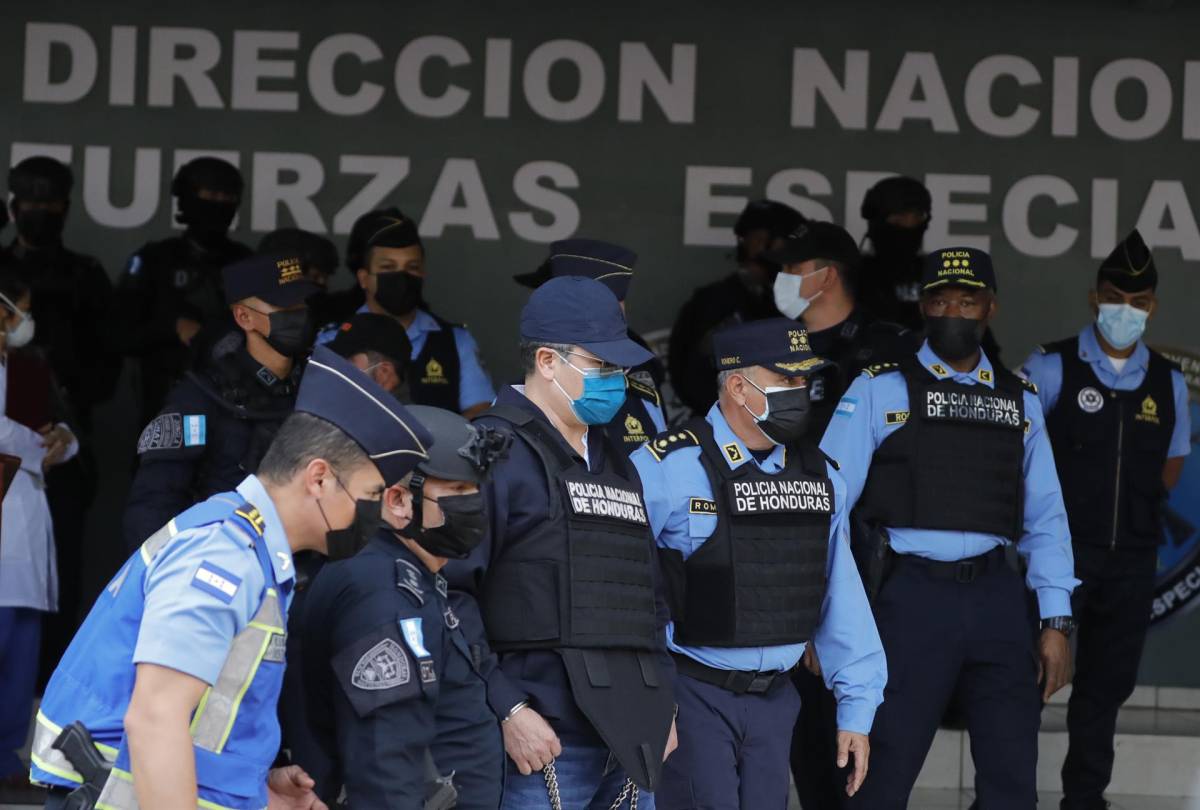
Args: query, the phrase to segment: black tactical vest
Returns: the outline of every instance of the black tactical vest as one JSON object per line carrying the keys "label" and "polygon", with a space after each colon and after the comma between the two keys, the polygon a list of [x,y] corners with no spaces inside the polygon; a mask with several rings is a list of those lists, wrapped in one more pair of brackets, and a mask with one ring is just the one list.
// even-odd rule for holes
{"label": "black tactical vest", "polygon": [[606,470],[595,474],[565,450],[548,428],[526,411],[498,405],[486,413],[509,422],[515,433],[534,448],[544,465],[549,488],[549,515],[524,536],[506,541],[502,554],[491,562],[483,593],[482,612],[492,647],[498,651],[563,648],[655,650],[657,643],[652,551],[653,546],[641,490],[625,454],[613,449],[606,454]]}
{"label": "black tactical vest", "polygon": [[998,366],[994,371],[994,390],[981,384],[963,384],[937,377],[922,366],[914,354],[898,366],[882,372],[902,373],[908,388],[909,411],[884,414],[884,418],[904,422],[875,451],[862,496],[856,510],[869,523],[886,527],[975,532],[1001,536],[1017,542],[1023,534],[1024,440],[1026,425],[1023,393],[1029,384]]}
{"label": "black tactical vest", "polygon": [[[660,549],[665,576],[672,590],[672,604],[682,608],[673,612],[676,642],[688,646],[747,647],[792,644],[810,640],[817,624],[825,589],[830,525],[835,505],[833,485],[826,473],[826,457],[814,444],[805,443],[787,447],[785,468],[776,474],[766,474],[751,462],[731,470],[714,440],[711,425],[704,419],[692,419],[686,426],[700,441],[702,463],[714,495],[717,523],[712,535],[685,561],[677,550]],[[688,509],[711,510],[709,503],[695,499]]]}
{"label": "black tactical vest", "polygon": [[455,325],[433,314],[441,329],[426,333],[425,342],[421,352],[409,362],[406,377],[413,403],[441,408],[455,412],[461,411],[460,400],[461,363],[454,334]]}
{"label": "black tactical vest", "polygon": [[629,376],[625,401],[615,417],[604,427],[611,445],[615,447],[618,451],[627,455],[650,440],[657,431],[657,426],[651,416],[650,409],[660,406],[659,394],[653,386]]}
{"label": "black tactical vest", "polygon": [[1047,426],[1066,505],[1073,542],[1102,546],[1157,547],[1162,536],[1162,509],[1167,493],[1161,477],[1176,419],[1171,370],[1177,366],[1152,350],[1143,383],[1135,390],[1117,391],[1103,385],[1087,363],[1078,357],[1078,337],[1045,346],[1047,354],[1058,353],[1062,363],[1062,386],[1054,409],[1047,415]]}

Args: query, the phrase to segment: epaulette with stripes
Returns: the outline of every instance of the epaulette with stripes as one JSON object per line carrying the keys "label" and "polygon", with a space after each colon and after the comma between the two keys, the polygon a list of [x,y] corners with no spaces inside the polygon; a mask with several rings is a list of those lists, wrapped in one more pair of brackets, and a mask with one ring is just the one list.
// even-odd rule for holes
{"label": "epaulette with stripes", "polygon": [[1016,375],[1025,389],[1034,395],[1038,395],[1038,387],[1034,382],[1019,375]]}
{"label": "epaulette with stripes", "polygon": [[627,380],[628,389],[633,391],[641,397],[657,406],[661,405],[658,392],[654,386],[646,384],[629,376]]}
{"label": "epaulette with stripes", "polygon": [[700,445],[700,440],[691,430],[685,429],[667,430],[657,435],[645,445],[648,452],[660,463],[668,454],[685,447]]}
{"label": "epaulette with stripes", "polygon": [[868,377],[873,378],[882,374],[900,370],[900,364],[888,362],[890,363],[881,363],[869,365],[863,369],[862,373]]}

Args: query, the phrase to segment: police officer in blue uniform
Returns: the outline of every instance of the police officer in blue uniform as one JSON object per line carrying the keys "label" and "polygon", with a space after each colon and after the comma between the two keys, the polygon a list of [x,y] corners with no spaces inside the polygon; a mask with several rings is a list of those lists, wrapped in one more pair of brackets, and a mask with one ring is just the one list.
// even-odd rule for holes
{"label": "police officer in blue uniform", "polygon": [[787,807],[789,748],[801,700],[788,675],[812,644],[838,702],[838,765],[844,767],[852,754],[855,766],[845,791],[852,796],[868,773],[868,733],[887,678],[883,651],[849,544],[844,486],[835,462],[826,458],[805,430],[811,413],[807,383],[829,363],[812,353],[804,327],[789,319],[775,318],[727,327],[712,338],[721,394],[708,414],[658,436],[631,456],[643,482],[647,511],[671,597],[671,621],[666,634],[676,661],[679,749],[667,762],[656,800],[660,810],[702,807],[717,810],[782,810]]}
{"label": "police officer in blue uniform", "polygon": [[[577,275],[596,279],[606,285],[618,299],[623,313],[627,316],[626,301],[637,258],[636,254],[621,246],[597,240],[577,238],[551,243],[549,257],[533,272],[515,275],[514,280],[525,286],[536,288],[552,277]],[[631,452],[647,442],[654,435],[666,429],[666,420],[659,388],[666,379],[662,362],[656,357],[628,371],[627,378],[628,387],[625,403],[608,425],[607,429],[614,444]],[[648,344],[630,328],[628,337],[648,350]]]}
{"label": "police officer in blue uniform", "polygon": [[495,810],[499,805],[503,780],[503,752],[498,724],[486,701],[486,684],[449,601],[446,581],[439,572],[450,558],[463,559],[483,538],[487,523],[478,487],[510,436],[471,424],[454,412],[414,405],[409,410],[433,436],[429,454],[409,477],[384,491],[381,513],[366,548],[352,559],[324,565],[306,596],[302,613],[292,612],[292,633],[303,652],[288,651],[291,668],[301,670],[304,692],[284,691],[284,703],[309,703],[307,729],[283,728],[294,761],[315,778],[317,794],[331,804],[343,789],[351,808],[418,808],[427,797],[426,750],[431,750],[438,770],[451,774],[459,809]]}
{"label": "police officer in blue uniform", "polygon": [[[985,328],[995,311],[995,276],[989,255],[973,248],[948,248],[931,252],[925,264],[921,294],[927,339],[917,353],[899,363],[868,367],[843,396],[823,440],[821,449],[839,460],[847,488],[847,502],[867,560],[884,559],[892,569],[880,589],[874,566],[866,565],[876,621],[888,659],[889,681],[872,732],[872,775],[848,806],[873,810],[905,807],[945,708],[957,689],[962,693],[976,770],[976,794],[982,808],[1033,808],[1036,803],[1036,759],[1041,703],[1069,680],[1070,593],[1076,585],[1066,517],[1042,410],[1033,386],[992,363],[979,347]],[[1035,593],[1042,629],[1035,645],[1027,588]],[[1023,585],[1016,561],[1018,555],[1027,567]]]}
{"label": "police officer in blue uniform", "polygon": [[255,470],[278,427],[293,409],[301,368],[297,363],[310,351],[314,329],[305,301],[318,287],[304,277],[296,256],[254,256],[225,268],[223,285],[227,303],[237,327],[218,342],[207,365],[191,371],[169,393],[162,412],[144,428],[137,445],[139,464],[128,498],[124,526],[127,547],[136,548],[171,517],[195,502],[232,487]]}
{"label": "police officer in blue uniform", "polygon": [[115,300],[114,337],[121,350],[137,360],[140,371],[141,420],[144,425],[158,414],[170,388],[194,363],[193,345],[203,329],[228,324],[229,316],[221,284],[221,269],[251,255],[251,248],[229,238],[228,233],[241,202],[244,180],[236,167],[216,157],[198,157],[180,168],[172,181],[171,192],[178,202],[177,221],[186,227],[182,234],[144,245],[130,259],[117,285]]}
{"label": "police officer in blue uniform", "polygon": [[[294,581],[293,553],[306,550],[343,558],[360,550],[379,513],[380,495],[426,458],[430,435],[368,377],[326,349],[317,350],[307,368],[294,413],[281,428],[255,475],[171,519],[126,562],[98,599],[50,680],[36,721],[31,779],[52,788],[47,807],[64,807],[72,790],[89,791],[97,806],[122,810],[139,807],[263,808],[278,795],[289,807],[324,808],[311,792],[313,782],[298,768],[270,771],[281,739],[275,710],[283,675],[287,612]],[[86,764],[97,752],[112,765],[106,777]],[[71,747],[72,733],[87,735],[87,744]]]}
{"label": "police officer in blue uniform", "polygon": [[[458,411],[469,418],[483,411],[495,397],[495,392],[480,359],[477,343],[465,327],[451,323],[429,312],[423,298],[423,285],[427,270],[425,250],[413,221],[393,209],[393,213],[386,211],[375,212],[362,229],[367,233],[361,266],[355,274],[367,300],[357,311],[388,315],[394,318],[405,328],[412,346],[412,354],[406,374],[413,402]],[[337,331],[335,326],[321,332],[317,342],[325,343],[333,339]]]}
{"label": "police officer in blue uniform", "polygon": [[489,536],[466,560],[450,562],[444,574],[461,596],[453,604],[468,637],[484,635],[499,660],[487,666],[489,704],[500,720],[507,757],[504,809],[620,807],[633,800],[639,808],[653,807],[653,797],[641,791],[657,788],[663,759],[673,747],[673,666],[665,647],[666,601],[656,578],[655,553],[636,472],[623,450],[613,446],[604,430],[590,429],[610,421],[625,399],[625,370],[647,361],[651,355],[631,340],[616,297],[601,283],[583,276],[553,278],[534,291],[522,312],[520,330],[525,384],[505,387],[478,424],[511,431],[515,438],[506,458],[499,460],[483,490],[490,526]]}
{"label": "police officer in blue uniform", "polygon": [[1095,320],[1071,338],[1042,346],[1027,359],[1022,372],[1038,386],[1070,523],[1076,574],[1082,581],[1073,598],[1074,615],[1079,625],[1075,675],[1068,711],[1069,749],[1062,773],[1065,810],[1098,810],[1107,806],[1102,795],[1111,778],[1114,756],[1113,741],[1118,710],[1133,691],[1151,615],[1158,548],[1163,536],[1162,513],[1168,490],[1178,482],[1191,440],[1187,385],[1178,366],[1145,345],[1141,335],[1157,307],[1157,271],[1151,253],[1136,229],[1101,263],[1089,300]]}

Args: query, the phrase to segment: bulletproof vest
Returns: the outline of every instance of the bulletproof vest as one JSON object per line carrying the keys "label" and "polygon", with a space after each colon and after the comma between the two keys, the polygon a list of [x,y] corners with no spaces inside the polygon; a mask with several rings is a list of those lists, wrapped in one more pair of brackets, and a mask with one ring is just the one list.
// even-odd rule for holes
{"label": "bulletproof vest", "polygon": [[1065,502],[1073,541],[1090,545],[1156,548],[1162,536],[1162,513],[1167,491],[1161,478],[1176,420],[1171,370],[1177,366],[1153,350],[1142,385],[1131,391],[1114,390],[1101,383],[1089,364],[1078,357],[1078,337],[1045,346],[1046,353],[1060,355],[1062,366],[1062,387],[1055,407],[1047,416],[1047,426]]}
{"label": "bulletproof vest", "polygon": [[1000,367],[993,372],[995,388],[940,379],[919,364],[915,355],[881,373],[902,373],[908,392],[909,410],[883,414],[890,423],[902,423],[876,449],[857,511],[868,523],[885,527],[974,532],[1001,536],[1017,542],[1023,534],[1024,435],[1026,428],[1023,393],[1026,383]]}
{"label": "bulletproof vest", "polygon": [[425,342],[421,352],[409,362],[406,377],[413,403],[441,408],[456,412],[461,411],[460,402],[461,364],[454,335],[455,325],[433,314],[441,329],[426,333]]}
{"label": "bulletproof vest", "polygon": [[139,253],[144,273],[174,302],[179,314],[206,324],[217,323],[228,317],[229,307],[224,298],[221,268],[252,254],[248,247],[226,238],[216,243],[207,250],[199,248],[186,236],[179,236],[148,245]]}
{"label": "bulletproof vest", "polygon": [[700,439],[700,460],[709,481],[714,502],[693,497],[688,510],[715,511],[717,523],[712,535],[684,562],[679,551],[659,550],[672,598],[675,627],[675,642],[689,646],[748,647],[793,644],[811,639],[817,624],[825,589],[830,522],[835,507],[833,485],[826,473],[826,456],[814,445],[807,442],[787,447],[785,468],[776,474],[765,473],[749,461],[732,470],[714,439],[711,425],[704,419],[693,419],[685,426]]}
{"label": "bulletproof vest", "polygon": [[660,407],[660,396],[654,386],[629,376],[625,401],[618,413],[604,428],[607,433],[610,444],[625,454],[629,454],[648,441],[657,431],[657,426],[651,415],[650,409]]}
{"label": "bulletproof vest", "polygon": [[549,510],[544,520],[520,537],[506,539],[502,552],[491,563],[483,592],[482,611],[491,645],[498,651],[553,648],[653,650],[657,641],[651,536],[641,490],[625,454],[607,447],[605,471],[594,473],[566,450],[552,430],[524,410],[496,405],[486,413],[510,423],[514,432],[534,449],[543,463],[549,487]]}

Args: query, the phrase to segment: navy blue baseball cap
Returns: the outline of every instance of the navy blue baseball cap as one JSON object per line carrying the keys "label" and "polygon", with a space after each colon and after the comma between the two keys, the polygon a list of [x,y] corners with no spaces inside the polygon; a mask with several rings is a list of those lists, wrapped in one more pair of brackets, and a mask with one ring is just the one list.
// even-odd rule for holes
{"label": "navy blue baseball cap", "polygon": [[628,338],[628,328],[617,298],[603,283],[584,276],[565,276],[551,279],[534,291],[522,311],[520,323],[520,338],[530,341],[576,345],[608,363],[626,368],[639,365],[652,359],[655,355]]}
{"label": "navy blue baseball cap", "polygon": [[313,415],[332,423],[357,442],[378,469],[387,487],[396,484],[421,463],[429,459],[429,449],[433,441],[429,431],[391,395],[360,370],[325,346],[317,345],[307,365],[298,392],[295,410]]}
{"label": "navy blue baseball cap", "polygon": [[222,273],[226,302],[231,305],[250,297],[257,297],[273,306],[286,308],[302,303],[322,288],[305,277],[301,258],[295,254],[277,254],[273,255],[252,256],[224,267]]}
{"label": "navy blue baseball cap", "polygon": [[807,331],[794,320],[780,317],[740,323],[718,331],[713,336],[714,360],[719,371],[761,366],[789,377],[809,375],[830,365],[830,361],[814,354],[809,343]]}
{"label": "navy blue baseball cap", "polygon": [[925,292],[943,287],[956,285],[979,289],[986,288],[995,292],[997,288],[996,277],[989,254],[979,249],[964,246],[943,248],[932,251],[925,257],[920,291]]}
{"label": "navy blue baseball cap", "polygon": [[533,272],[514,275],[514,280],[525,286],[535,288],[539,287],[551,278],[565,276],[585,276],[601,282],[611,290],[620,302],[626,299],[637,258],[636,253],[620,245],[593,239],[577,238],[557,241],[551,244],[549,257]]}

